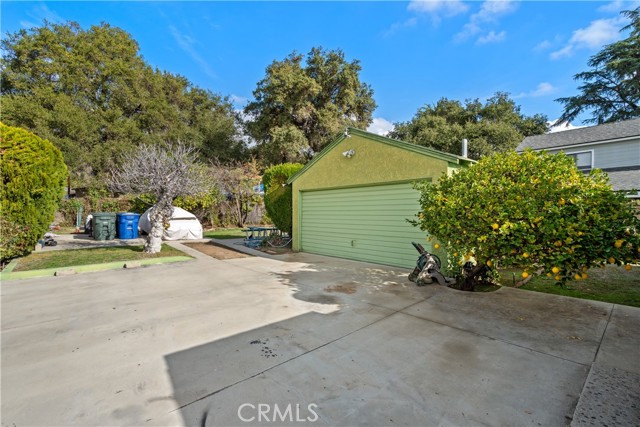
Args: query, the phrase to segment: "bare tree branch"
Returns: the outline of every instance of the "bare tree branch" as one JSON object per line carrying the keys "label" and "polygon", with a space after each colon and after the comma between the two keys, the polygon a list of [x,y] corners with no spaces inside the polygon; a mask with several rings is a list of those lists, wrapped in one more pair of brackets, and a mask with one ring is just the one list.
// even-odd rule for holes
{"label": "bare tree branch", "polygon": [[115,192],[138,194],[153,194],[156,198],[156,202],[150,213],[151,230],[144,252],[155,253],[160,251],[164,224],[169,222],[173,209],[172,203],[175,198],[182,195],[196,195],[211,192],[216,184],[212,177],[208,174],[205,166],[197,162],[197,152],[195,148],[179,142],[174,145],[159,146],[155,145],[143,145],[138,148],[132,157],[124,159],[120,167],[111,170],[110,188]]}

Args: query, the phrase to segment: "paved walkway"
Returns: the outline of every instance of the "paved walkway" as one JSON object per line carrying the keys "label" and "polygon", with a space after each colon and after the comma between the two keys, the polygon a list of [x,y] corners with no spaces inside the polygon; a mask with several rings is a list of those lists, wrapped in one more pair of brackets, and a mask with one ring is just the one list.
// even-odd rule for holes
{"label": "paved walkway", "polygon": [[635,425],[640,415],[637,404],[640,369],[640,309],[509,289],[487,294],[464,293],[436,286],[418,288],[406,280],[406,270],[304,254],[219,261],[181,246],[197,258],[190,262],[55,278],[32,279],[2,284],[2,425],[398,425],[566,425]]}
{"label": "paved walkway", "polygon": [[82,233],[78,234],[55,234],[54,240],[58,243],[56,246],[45,246],[38,250],[43,252],[56,250],[81,249],[100,247],[104,247],[130,245],[141,245],[145,243],[145,238],[127,239],[114,239],[106,241],[95,240],[94,238],[87,234]]}

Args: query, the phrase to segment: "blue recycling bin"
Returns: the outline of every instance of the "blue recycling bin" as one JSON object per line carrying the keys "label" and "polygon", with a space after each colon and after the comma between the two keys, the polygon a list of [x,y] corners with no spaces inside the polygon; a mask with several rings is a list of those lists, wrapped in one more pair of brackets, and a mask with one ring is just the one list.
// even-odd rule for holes
{"label": "blue recycling bin", "polygon": [[138,238],[138,227],[140,216],[140,214],[127,212],[125,213],[118,213],[116,216],[116,225],[117,237],[121,239],[133,239]]}

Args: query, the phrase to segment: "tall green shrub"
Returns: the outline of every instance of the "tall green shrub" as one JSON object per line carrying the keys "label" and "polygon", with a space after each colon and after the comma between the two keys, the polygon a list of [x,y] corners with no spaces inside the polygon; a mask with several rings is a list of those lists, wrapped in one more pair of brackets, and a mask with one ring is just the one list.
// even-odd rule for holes
{"label": "tall green shrub", "polygon": [[284,164],[279,164],[266,169],[262,177],[262,181],[265,188],[265,193],[267,193],[275,186],[280,186],[285,183],[289,178],[297,173],[304,166],[299,163],[282,163]]}
{"label": "tall green shrub", "polygon": [[3,262],[19,256],[30,251],[33,246],[29,244],[29,227],[17,224],[4,218],[0,217],[0,261]]}
{"label": "tall green shrub", "polygon": [[[4,260],[26,254],[33,248],[37,241],[48,229],[49,224],[53,221],[55,212],[62,198],[64,185],[67,175],[67,169],[60,150],[49,142],[23,129],[7,126],[0,122],[0,168],[2,175],[0,186],[0,203],[2,219],[16,226],[4,227],[0,232],[2,236],[0,244],[0,259]],[[18,228],[22,237],[18,239],[13,235]]]}
{"label": "tall green shrub", "polygon": [[289,178],[296,174],[304,165],[297,163],[286,163],[269,167],[263,175],[263,183],[265,187],[265,196],[264,201],[267,212],[274,224],[279,230],[291,234],[292,230],[292,190],[290,186],[283,186]]}

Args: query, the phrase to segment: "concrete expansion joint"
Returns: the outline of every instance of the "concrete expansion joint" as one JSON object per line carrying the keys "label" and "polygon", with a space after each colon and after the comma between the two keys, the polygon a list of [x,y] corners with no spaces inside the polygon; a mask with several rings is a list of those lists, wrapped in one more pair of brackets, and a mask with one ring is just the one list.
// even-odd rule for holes
{"label": "concrete expansion joint", "polygon": [[605,336],[609,325],[610,324],[613,313],[616,307],[616,304],[612,304],[611,308],[610,308],[608,317],[607,318],[606,323],[599,341],[598,346],[594,354],[593,361],[592,359],[591,365],[591,367],[596,360],[599,353]]}
{"label": "concrete expansion joint", "polygon": [[500,338],[494,337],[474,331],[455,326],[442,322],[422,317],[409,313],[402,312],[401,314],[425,321],[429,322],[474,335],[480,337],[501,342],[536,353],[582,366],[589,367],[590,363],[584,363],[556,355],[548,353],[535,349],[513,342]]}
{"label": "concrete expansion joint", "polygon": [[[598,366],[596,362],[617,304],[611,304],[605,326],[599,340],[598,345],[582,385],[580,396],[573,409],[573,415],[566,417],[571,420],[570,426],[574,427],[601,424],[605,425],[609,422],[621,425],[635,425],[624,418],[634,418],[633,412],[634,408],[630,408],[625,401],[629,396],[618,396],[620,387],[628,391],[632,390],[633,386],[624,382],[632,381],[637,386],[637,380],[632,379],[638,375],[620,371],[613,367]],[[604,399],[603,392],[606,396],[610,394],[615,397],[616,404]],[[621,401],[624,409],[620,410]],[[611,419],[611,413],[616,415]]]}

